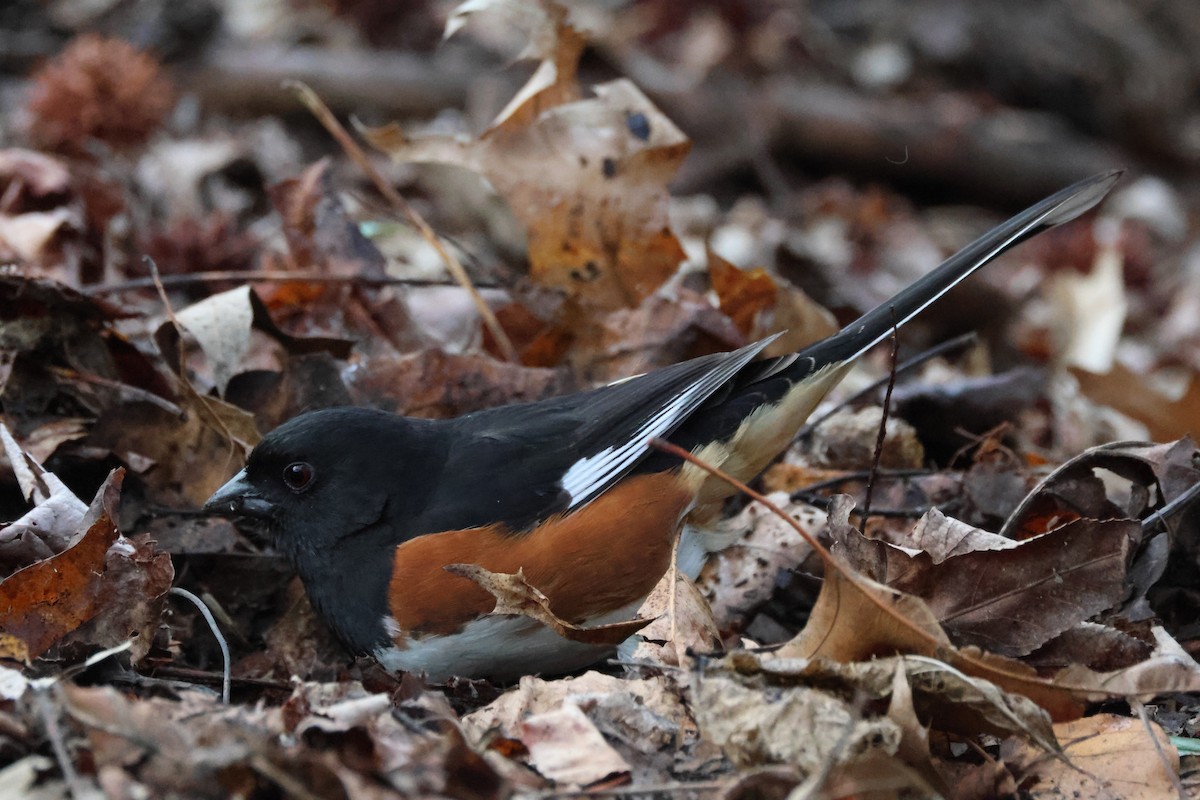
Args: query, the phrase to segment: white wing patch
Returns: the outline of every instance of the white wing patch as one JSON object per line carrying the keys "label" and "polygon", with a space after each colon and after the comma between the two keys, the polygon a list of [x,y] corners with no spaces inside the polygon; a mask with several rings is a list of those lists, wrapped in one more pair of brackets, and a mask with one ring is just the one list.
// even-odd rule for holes
{"label": "white wing patch", "polygon": [[690,415],[698,406],[746,365],[777,337],[773,336],[735,352],[680,391],[674,398],[638,427],[628,439],[575,462],[562,476],[561,485],[571,498],[568,510],[584,504],[600,493],[635,464],[647,452],[649,440],[667,434]]}

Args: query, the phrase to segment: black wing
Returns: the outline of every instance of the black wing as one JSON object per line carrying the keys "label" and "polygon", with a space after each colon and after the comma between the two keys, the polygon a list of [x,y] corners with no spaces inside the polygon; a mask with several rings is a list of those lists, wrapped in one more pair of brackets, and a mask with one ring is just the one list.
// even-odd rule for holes
{"label": "black wing", "polygon": [[[439,485],[439,495],[428,507],[421,526],[427,530],[448,530],[502,522],[519,531],[552,514],[577,508],[593,499],[626,474],[647,454],[649,439],[668,435],[758,356],[773,339],[766,339],[729,353],[711,354],[586,392],[548,400],[481,411],[450,421],[452,446]],[[469,505],[460,501],[471,496]]]}

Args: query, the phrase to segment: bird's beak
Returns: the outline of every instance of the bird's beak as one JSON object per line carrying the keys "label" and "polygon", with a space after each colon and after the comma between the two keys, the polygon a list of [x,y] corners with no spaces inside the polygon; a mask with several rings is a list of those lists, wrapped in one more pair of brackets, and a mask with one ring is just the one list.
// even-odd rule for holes
{"label": "bird's beak", "polygon": [[205,512],[230,516],[241,516],[268,520],[273,514],[275,506],[268,500],[249,482],[245,469],[242,469],[208,499],[202,508]]}

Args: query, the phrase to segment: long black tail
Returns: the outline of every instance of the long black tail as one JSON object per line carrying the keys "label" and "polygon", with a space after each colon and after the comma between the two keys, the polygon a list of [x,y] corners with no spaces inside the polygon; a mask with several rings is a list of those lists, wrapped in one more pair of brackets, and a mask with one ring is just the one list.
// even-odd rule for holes
{"label": "long black tail", "polygon": [[1118,170],[1089,178],[1067,187],[1020,213],[984,234],[949,258],[936,268],[834,335],[797,354],[800,360],[815,359],[804,375],[826,366],[852,360],[891,335],[892,329],[903,325],[971,274],[1011,248],[1047,229],[1071,221],[1099,203],[1120,177],[1122,171]]}
{"label": "long black tail", "polygon": [[[766,431],[764,421],[778,420],[781,424],[770,432],[778,448],[783,448],[811,410],[840,379],[852,361],[885,338],[971,274],[1007,250],[1042,231],[1074,219],[1096,205],[1120,178],[1120,170],[1088,178],[1060,191],[992,229],[921,278],[834,335],[793,354],[751,363],[742,369],[737,376],[705,401],[701,412],[689,416],[671,436],[672,441],[689,449],[714,441],[729,441],[753,413]],[[759,453],[769,453],[769,446],[750,446],[742,477],[754,476]],[[659,458],[652,455],[644,469],[654,469]]]}

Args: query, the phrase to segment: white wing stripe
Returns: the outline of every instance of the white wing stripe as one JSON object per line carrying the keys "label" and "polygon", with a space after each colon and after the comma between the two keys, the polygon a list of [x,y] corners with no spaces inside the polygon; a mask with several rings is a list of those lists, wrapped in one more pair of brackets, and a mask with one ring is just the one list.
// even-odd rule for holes
{"label": "white wing stripe", "polygon": [[607,448],[595,454],[578,460],[565,472],[561,480],[561,485],[571,498],[568,508],[574,508],[587,502],[602,491],[646,453],[650,439],[664,435],[682,421],[700,404],[762,351],[776,337],[772,336],[733,353],[713,369],[699,377],[641,425],[629,438],[617,446]]}

